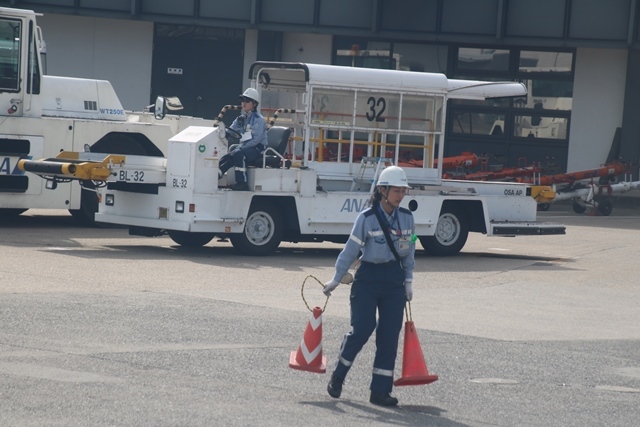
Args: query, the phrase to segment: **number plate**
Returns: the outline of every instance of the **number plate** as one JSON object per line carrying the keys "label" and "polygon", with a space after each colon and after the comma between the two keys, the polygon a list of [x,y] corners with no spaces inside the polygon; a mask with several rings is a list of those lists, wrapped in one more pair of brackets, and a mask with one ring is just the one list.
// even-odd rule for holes
{"label": "number plate", "polygon": [[145,182],[145,171],[133,170],[120,170],[118,173],[118,177],[117,181],[132,182]]}

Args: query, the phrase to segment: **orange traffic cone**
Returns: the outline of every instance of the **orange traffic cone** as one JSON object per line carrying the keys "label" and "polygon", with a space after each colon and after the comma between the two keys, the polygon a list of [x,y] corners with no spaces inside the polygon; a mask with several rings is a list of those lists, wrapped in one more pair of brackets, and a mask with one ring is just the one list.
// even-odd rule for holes
{"label": "orange traffic cone", "polygon": [[326,373],[326,358],[322,354],[322,314],[323,310],[319,307],[315,307],[313,311],[304,333],[303,339],[298,350],[291,353],[289,367],[294,369],[318,373]]}
{"label": "orange traffic cone", "polygon": [[438,375],[429,375],[413,321],[406,321],[405,326],[402,377],[394,382],[394,386],[425,385],[438,380]]}

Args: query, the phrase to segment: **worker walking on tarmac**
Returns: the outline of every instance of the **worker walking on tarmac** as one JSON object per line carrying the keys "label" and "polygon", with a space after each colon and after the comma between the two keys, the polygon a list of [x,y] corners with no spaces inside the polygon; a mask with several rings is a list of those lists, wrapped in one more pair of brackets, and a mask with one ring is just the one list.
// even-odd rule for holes
{"label": "worker walking on tarmac", "polygon": [[[352,329],[345,336],[327,389],[330,397],[340,398],[344,380],[356,357],[375,329],[376,333],[376,350],[370,389],[370,403],[383,406],[395,406],[399,401],[390,394],[393,386],[393,377],[399,337],[403,322],[403,314],[406,302],[411,300],[413,295],[412,286],[415,247],[414,218],[409,210],[399,207],[409,187],[405,173],[400,167],[390,166],[382,171],[371,199],[371,206],[360,213],[356,219],[350,237],[336,260],[334,278],[325,284],[323,292],[329,297],[361,251],[360,264],[356,272],[350,295]],[[376,310],[379,318],[376,323]]]}
{"label": "worker walking on tarmac", "polygon": [[236,148],[221,158],[219,164],[219,177],[222,177],[230,168],[235,166],[235,184],[231,189],[236,190],[245,191],[249,190],[247,182],[246,167],[247,163],[256,160],[263,153],[267,146],[267,132],[265,119],[258,113],[256,109],[260,101],[260,96],[256,89],[248,88],[240,95],[240,99],[242,110],[241,115],[236,118],[229,128],[239,134],[240,142]]}

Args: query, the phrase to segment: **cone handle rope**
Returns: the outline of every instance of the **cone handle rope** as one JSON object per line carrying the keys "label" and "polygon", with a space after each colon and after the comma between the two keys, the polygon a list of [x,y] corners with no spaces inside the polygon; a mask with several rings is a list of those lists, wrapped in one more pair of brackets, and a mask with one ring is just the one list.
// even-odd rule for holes
{"label": "cone handle rope", "polygon": [[[306,300],[304,294],[304,288],[306,283],[309,278],[311,278],[318,282],[318,284],[324,288],[324,286],[321,281],[314,276],[312,275],[308,275],[304,280],[301,287],[301,294],[303,301],[308,309],[309,309],[309,311],[313,312],[313,310],[309,305]],[[324,305],[322,309],[322,312],[324,312],[326,308],[329,298],[327,295]]]}
{"label": "cone handle rope", "polygon": [[431,375],[428,371],[419,341],[416,329],[412,320],[411,307],[410,302],[407,301],[405,313],[406,317],[403,356],[402,377],[394,382],[394,386],[425,385],[438,380],[438,375]]}
{"label": "cone handle rope", "polygon": [[414,321],[412,319],[411,306],[410,301],[407,301],[405,307],[405,317],[407,322],[412,321],[410,322]]}

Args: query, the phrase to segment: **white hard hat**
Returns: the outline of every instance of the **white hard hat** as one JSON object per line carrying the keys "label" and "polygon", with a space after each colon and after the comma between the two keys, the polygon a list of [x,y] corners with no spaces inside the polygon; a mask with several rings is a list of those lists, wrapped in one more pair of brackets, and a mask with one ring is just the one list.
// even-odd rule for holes
{"label": "white hard hat", "polygon": [[403,169],[397,166],[389,166],[382,171],[378,179],[377,186],[386,186],[403,187],[410,188],[406,175]]}
{"label": "white hard hat", "polygon": [[244,92],[244,93],[240,95],[241,99],[243,97],[249,98],[253,100],[257,103],[260,103],[260,96],[257,90],[253,88],[247,88]]}

